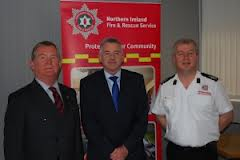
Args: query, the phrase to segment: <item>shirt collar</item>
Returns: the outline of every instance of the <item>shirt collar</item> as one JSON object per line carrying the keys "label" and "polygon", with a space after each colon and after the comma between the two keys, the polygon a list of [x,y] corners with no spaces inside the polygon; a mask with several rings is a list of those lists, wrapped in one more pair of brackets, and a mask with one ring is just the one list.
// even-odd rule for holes
{"label": "shirt collar", "polygon": [[104,70],[105,78],[108,79],[113,76],[117,76],[118,77],[117,81],[119,81],[121,78],[121,68],[117,73],[113,75]]}
{"label": "shirt collar", "polygon": [[[42,81],[36,78],[34,79],[40,84],[42,88],[46,91],[50,88],[48,87],[52,87],[48,85]],[[53,87],[55,87],[59,92],[59,88],[57,80],[52,86]]]}
{"label": "shirt collar", "polygon": [[[198,81],[197,79],[200,79],[201,75],[201,72],[197,70],[194,78],[193,81],[197,82],[195,83],[201,83],[199,82]],[[179,80],[180,82],[178,75],[179,74],[175,74],[174,78],[173,79],[175,82],[172,83],[177,83]],[[173,84],[175,85],[177,84]]]}

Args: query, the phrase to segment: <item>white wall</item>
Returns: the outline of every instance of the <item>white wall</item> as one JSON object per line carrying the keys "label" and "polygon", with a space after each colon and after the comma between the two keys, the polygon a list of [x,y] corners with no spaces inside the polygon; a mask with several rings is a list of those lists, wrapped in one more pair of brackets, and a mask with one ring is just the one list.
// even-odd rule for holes
{"label": "white wall", "polygon": [[218,76],[223,83],[229,95],[233,98],[237,98],[240,100],[240,63],[240,11],[239,13],[240,1],[238,0],[203,0],[202,3],[202,46],[201,50],[202,60],[201,66],[202,70],[208,73]]}
{"label": "white wall", "polygon": [[201,59],[201,70],[208,73],[218,76],[225,86],[226,90],[230,97],[233,101],[234,109],[234,121],[240,123],[240,68],[240,13],[239,9],[240,5],[240,0],[202,0],[202,35],[201,33],[202,40],[202,44],[201,51],[202,55]]}

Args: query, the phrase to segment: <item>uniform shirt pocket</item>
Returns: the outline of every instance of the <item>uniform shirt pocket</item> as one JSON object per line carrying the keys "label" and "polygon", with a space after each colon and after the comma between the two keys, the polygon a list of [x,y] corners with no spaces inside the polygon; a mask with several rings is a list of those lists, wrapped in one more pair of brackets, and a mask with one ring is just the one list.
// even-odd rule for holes
{"label": "uniform shirt pocket", "polygon": [[196,109],[198,111],[208,111],[212,109],[213,103],[213,99],[211,95],[205,95],[198,94],[194,95],[190,95],[188,100],[189,102],[190,109],[191,108],[195,110]]}

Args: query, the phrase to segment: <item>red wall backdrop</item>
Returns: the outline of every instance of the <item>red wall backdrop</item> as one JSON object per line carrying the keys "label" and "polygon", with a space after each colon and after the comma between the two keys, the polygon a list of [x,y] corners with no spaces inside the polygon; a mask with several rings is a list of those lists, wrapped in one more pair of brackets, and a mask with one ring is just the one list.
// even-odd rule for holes
{"label": "red wall backdrop", "polygon": [[[121,2],[98,2],[61,0],[61,21],[62,43],[62,58],[63,80],[65,84],[73,88],[78,92],[79,90],[79,80],[84,77],[101,68],[98,58],[99,46],[102,39],[108,37],[115,37],[121,41],[126,55],[125,62],[123,66],[124,68],[138,72],[144,75],[146,89],[148,94],[150,107],[157,91],[160,81],[160,26],[160,13],[161,7],[160,3]],[[147,154],[150,159],[162,160],[162,151],[161,128],[156,122],[154,116],[149,113],[149,125],[147,133],[145,137],[145,145]]]}

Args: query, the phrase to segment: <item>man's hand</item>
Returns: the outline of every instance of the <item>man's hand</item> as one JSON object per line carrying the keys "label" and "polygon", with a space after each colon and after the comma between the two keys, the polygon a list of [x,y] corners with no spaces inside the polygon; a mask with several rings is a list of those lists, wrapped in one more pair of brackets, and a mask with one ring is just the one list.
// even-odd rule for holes
{"label": "man's hand", "polygon": [[166,116],[164,115],[158,115],[157,118],[158,121],[162,127],[162,128],[166,129],[167,123]]}
{"label": "man's hand", "polygon": [[113,152],[112,152],[110,156],[111,160],[125,160],[126,156],[127,158],[128,152],[127,148],[123,145],[122,146],[115,148]]}

